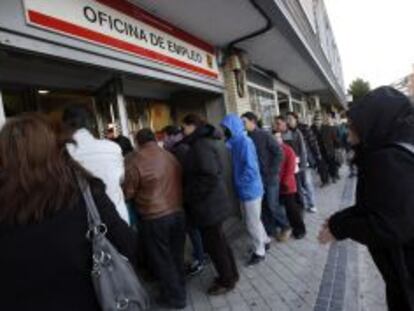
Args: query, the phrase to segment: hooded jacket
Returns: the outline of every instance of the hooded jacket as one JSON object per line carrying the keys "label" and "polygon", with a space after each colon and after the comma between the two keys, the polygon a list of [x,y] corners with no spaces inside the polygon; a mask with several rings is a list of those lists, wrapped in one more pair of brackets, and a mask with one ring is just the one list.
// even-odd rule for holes
{"label": "hooded jacket", "polygon": [[232,136],[228,139],[227,144],[230,149],[232,155],[233,169],[233,180],[239,199],[244,202],[255,200],[263,196],[264,191],[259,166],[258,158],[255,146],[252,140],[247,135],[244,130],[244,127],[241,119],[236,114],[230,114],[225,117],[221,123],[222,126],[228,129]]}
{"label": "hooded jacket", "polygon": [[359,168],[359,177],[357,189],[356,205],[337,213],[330,218],[329,223],[330,230],[336,238],[340,240],[350,238],[367,246],[387,285],[387,298],[389,310],[394,311],[405,311],[414,310],[414,192],[412,188],[414,177],[414,155],[405,148],[398,146],[402,143],[414,146],[414,109],[406,96],[390,87],[383,87],[373,91],[354,105],[348,114],[351,124],[358,134],[361,142],[357,149],[357,164]]}

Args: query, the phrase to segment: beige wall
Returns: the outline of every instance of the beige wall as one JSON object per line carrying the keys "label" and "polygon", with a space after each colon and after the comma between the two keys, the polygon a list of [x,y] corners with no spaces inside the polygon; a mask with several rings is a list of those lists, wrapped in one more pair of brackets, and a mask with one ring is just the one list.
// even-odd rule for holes
{"label": "beige wall", "polygon": [[244,96],[241,98],[238,93],[237,89],[236,80],[234,72],[228,62],[223,69],[223,73],[225,85],[226,93],[226,112],[228,113],[232,112],[240,115],[247,111],[251,110],[251,108],[247,86],[247,81],[245,78],[244,89]]}

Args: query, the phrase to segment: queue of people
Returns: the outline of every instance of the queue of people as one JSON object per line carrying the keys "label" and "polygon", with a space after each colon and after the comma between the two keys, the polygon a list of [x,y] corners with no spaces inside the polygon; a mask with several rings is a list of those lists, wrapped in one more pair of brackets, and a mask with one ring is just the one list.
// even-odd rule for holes
{"label": "queue of people", "polygon": [[[136,134],[134,151],[127,137],[115,136],[113,130],[108,131],[106,140],[96,139],[91,132],[93,118],[84,107],[72,106],[64,110],[61,131],[54,130],[42,115],[29,114],[9,120],[0,132],[0,200],[7,203],[0,210],[0,237],[5,255],[0,257],[0,272],[7,285],[5,299],[0,306],[6,310],[24,310],[39,306],[44,310],[99,310],[98,301],[94,298],[92,282],[84,277],[90,273],[92,258],[96,259],[86,237],[88,219],[77,179],[80,175],[88,181],[105,227],[103,231],[122,254],[135,264],[139,253],[145,257],[144,267],[159,285],[158,303],[168,308],[181,309],[186,307],[186,275],[197,275],[210,260],[218,275],[206,291],[211,295],[222,295],[234,289],[239,280],[239,273],[234,254],[223,230],[224,223],[231,215],[236,196],[239,203],[250,239],[250,248],[246,247],[248,267],[264,261],[273,238],[280,242],[304,238],[306,234],[304,211],[316,212],[313,184],[310,169],[313,162],[317,166],[326,159],[328,167],[333,159],[326,154],[331,146],[331,128],[319,138],[320,133],[301,123],[295,113],[276,119],[274,134],[261,129],[258,117],[250,111],[242,115],[229,114],[222,120],[220,128],[216,128],[195,114],[189,114],[182,120],[181,127],[169,126],[164,129],[164,139],[161,145],[152,129],[142,129]],[[186,234],[190,239],[193,251],[192,261],[185,270],[185,248]],[[63,291],[67,294],[72,292],[75,298],[62,307]],[[131,222],[138,229],[138,235],[130,227]],[[38,283],[39,279],[44,280],[41,287]],[[338,178],[337,171],[331,177]]]}

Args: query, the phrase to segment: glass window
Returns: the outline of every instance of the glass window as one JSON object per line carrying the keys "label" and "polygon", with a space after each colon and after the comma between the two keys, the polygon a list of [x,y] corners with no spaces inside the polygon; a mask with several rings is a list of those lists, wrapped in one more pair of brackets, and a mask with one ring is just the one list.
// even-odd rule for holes
{"label": "glass window", "polygon": [[289,105],[289,97],[287,94],[277,91],[279,107],[280,111],[280,115],[285,116],[289,111],[290,110]]}
{"label": "glass window", "polygon": [[252,111],[259,115],[262,121],[263,127],[265,129],[271,129],[272,127],[273,120],[276,115],[276,109],[274,96],[272,93],[261,90],[253,87],[249,87],[250,102]]}

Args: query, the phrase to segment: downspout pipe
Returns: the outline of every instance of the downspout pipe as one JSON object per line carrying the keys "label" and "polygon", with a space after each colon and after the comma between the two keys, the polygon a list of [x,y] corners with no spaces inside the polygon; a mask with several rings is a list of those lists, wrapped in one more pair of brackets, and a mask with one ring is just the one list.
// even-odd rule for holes
{"label": "downspout pipe", "polygon": [[[232,41],[228,45],[226,51],[229,55],[235,51],[235,45],[250,39],[261,35],[272,29],[273,25],[272,21],[267,15],[263,9],[257,4],[255,0],[249,0],[251,4],[260,14],[266,21],[266,25],[254,32]],[[243,98],[245,94],[245,90],[244,85],[246,77],[245,78],[246,73],[242,70],[238,69],[233,71],[234,73],[237,86],[237,90],[239,97]]]}
{"label": "downspout pipe", "polygon": [[273,28],[273,23],[264,10],[259,6],[255,0],[249,0],[252,5],[260,14],[266,21],[266,25],[260,29],[254,32],[239,38],[232,41],[228,44],[228,50],[233,50],[236,44],[238,44],[242,42],[263,34]]}

